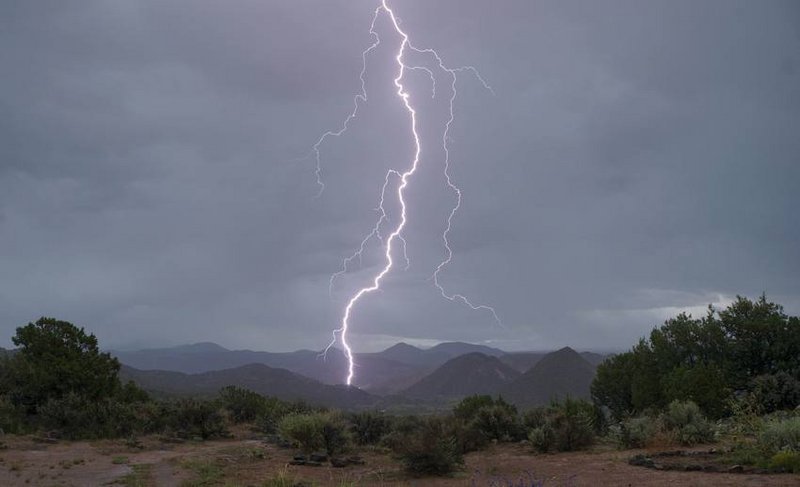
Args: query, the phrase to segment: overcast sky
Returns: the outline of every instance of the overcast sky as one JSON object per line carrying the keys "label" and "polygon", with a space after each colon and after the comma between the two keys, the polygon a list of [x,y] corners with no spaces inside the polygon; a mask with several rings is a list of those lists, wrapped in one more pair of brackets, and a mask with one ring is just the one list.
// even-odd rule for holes
{"label": "overcast sky", "polygon": [[[407,270],[397,266],[386,278],[383,291],[365,297],[353,312],[351,340],[357,351],[377,350],[400,340],[422,345],[459,339],[509,349],[623,349],[681,309],[700,314],[709,302],[723,306],[738,294],[754,297],[764,292],[791,314],[800,314],[800,8],[797,1],[562,1],[396,0],[390,3],[416,46],[436,48],[450,66],[474,65],[494,90],[494,96],[466,72],[460,74],[450,137],[451,175],[465,196],[450,236],[455,257],[440,277],[447,290],[495,308],[503,326],[495,325],[490,314],[442,299],[428,277],[446,255],[441,238],[454,197],[445,184],[441,136],[449,90],[442,77],[434,98],[428,74],[410,71],[405,81],[420,112],[421,167],[408,184]],[[285,350],[325,347],[348,298],[381,268],[380,243],[369,241],[361,267],[356,262],[328,295],[329,278],[371,229],[386,170],[407,169],[412,153],[409,119],[394,91],[396,37],[383,14],[375,25],[383,43],[367,57],[367,99],[346,135],[320,146],[324,192],[316,199],[315,161],[306,155],[322,133],[339,127],[360,87],[361,52],[373,42],[368,30],[376,1],[332,0],[36,1],[12,0],[0,5],[0,345],[9,346],[15,328],[46,314],[70,321],[96,334],[105,348],[139,348],[210,340],[230,348]],[[396,223],[396,206],[386,205]]]}

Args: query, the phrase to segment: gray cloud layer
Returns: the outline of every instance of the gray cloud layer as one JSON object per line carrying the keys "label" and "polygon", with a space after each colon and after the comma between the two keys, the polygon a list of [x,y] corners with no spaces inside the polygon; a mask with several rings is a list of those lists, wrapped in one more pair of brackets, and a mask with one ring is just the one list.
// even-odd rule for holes
{"label": "gray cloud layer", "polygon": [[[228,346],[277,350],[324,347],[350,291],[364,284],[380,263],[378,245],[371,245],[360,270],[353,268],[328,297],[328,280],[372,226],[380,187],[387,167],[404,168],[410,156],[407,119],[392,90],[394,39],[384,22],[377,25],[384,42],[368,60],[368,99],[346,137],[328,140],[321,152],[326,191],[315,200],[314,161],[303,158],[321,133],[338,125],[351,107],[374,1],[140,1],[28,2],[11,0],[0,7],[0,336],[11,337],[14,328],[41,315],[54,315],[88,327],[108,346],[129,347],[209,340]],[[496,307],[506,327],[493,326],[490,316],[441,299],[427,278],[444,253],[440,237],[452,195],[445,191],[436,121],[442,121],[442,98],[429,101],[430,85],[423,72],[408,75],[417,101],[424,106],[422,169],[409,188],[408,272],[397,271],[354,315],[353,341],[360,350],[375,349],[397,339],[487,341],[509,349],[544,349],[566,344],[587,348],[624,348],[666,317],[684,309],[700,313],[708,302],[723,304],[735,294],[767,294],[800,313],[800,231],[796,214],[800,201],[800,10],[796,2],[597,2],[483,1],[398,1],[394,7],[418,45],[436,47],[452,65],[477,65],[498,95],[493,97],[468,75],[461,76],[451,146],[454,178],[466,197],[451,236],[455,258],[442,276],[447,288]]]}

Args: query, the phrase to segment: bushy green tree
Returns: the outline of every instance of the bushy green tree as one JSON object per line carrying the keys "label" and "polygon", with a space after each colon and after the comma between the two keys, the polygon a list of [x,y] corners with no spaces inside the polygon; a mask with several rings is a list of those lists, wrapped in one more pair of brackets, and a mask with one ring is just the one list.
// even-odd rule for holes
{"label": "bushy green tree", "polygon": [[[786,374],[791,380],[800,381],[800,319],[784,315],[782,307],[762,297],[754,301],[740,297],[724,310],[718,311],[710,306],[706,316],[696,319],[682,313],[652,331],[648,339],[643,339],[628,352],[613,357],[598,366],[597,373],[592,385],[592,397],[597,404],[608,408],[617,420],[629,414],[640,413],[648,408],[663,409],[673,400],[690,400],[696,402],[707,415],[716,418],[729,414],[728,408],[732,395],[750,391],[759,384],[752,382],[755,376]],[[784,399],[769,399],[791,408],[793,393],[792,381],[782,377],[782,384],[776,387],[785,389]]]}
{"label": "bushy green tree", "polygon": [[753,301],[740,297],[726,309],[719,312],[719,324],[725,335],[727,343],[727,351],[731,358],[728,372],[731,388],[735,390],[746,390],[749,382],[754,377],[766,374],[776,374],[782,371],[790,373],[797,378],[800,368],[800,318],[786,316],[781,305],[767,301],[766,297],[762,295],[759,299]]}
{"label": "bushy green tree", "polygon": [[122,388],[117,375],[120,367],[117,359],[99,351],[97,338],[68,322],[45,317],[18,329],[11,341],[20,348],[10,361],[7,379],[12,401],[27,408],[29,413],[35,413],[37,407],[43,405],[50,400],[61,398],[68,394],[78,394],[90,400],[98,400],[115,395]]}

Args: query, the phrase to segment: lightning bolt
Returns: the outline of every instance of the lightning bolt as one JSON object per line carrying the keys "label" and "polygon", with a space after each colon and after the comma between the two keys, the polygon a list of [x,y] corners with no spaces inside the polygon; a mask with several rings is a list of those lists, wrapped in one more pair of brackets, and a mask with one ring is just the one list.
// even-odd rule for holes
{"label": "lightning bolt", "polygon": [[[451,301],[460,301],[472,309],[489,311],[497,324],[502,324],[494,308],[486,305],[474,304],[462,294],[448,293],[440,281],[440,276],[445,267],[452,261],[453,254],[448,237],[452,228],[452,222],[461,205],[463,192],[453,181],[450,174],[449,130],[454,120],[454,103],[457,96],[456,84],[458,72],[471,72],[490,93],[495,94],[474,66],[448,68],[438,53],[432,49],[419,49],[412,44],[408,35],[401,27],[398,19],[386,0],[381,0],[381,4],[375,9],[369,31],[374,40],[372,44],[362,52],[362,68],[360,73],[361,91],[354,96],[353,109],[338,129],[325,132],[312,147],[316,162],[315,172],[319,188],[318,197],[326,189],[322,179],[320,148],[328,138],[341,136],[348,130],[350,122],[357,116],[360,105],[368,100],[365,84],[368,55],[380,45],[380,38],[374,28],[382,11],[388,16],[392,26],[402,40],[395,55],[398,71],[394,81],[396,92],[409,116],[414,147],[414,153],[409,168],[402,172],[392,169],[387,172],[376,209],[380,216],[370,232],[366,235],[355,252],[343,259],[341,269],[330,277],[329,294],[331,294],[337,278],[346,273],[353,262],[357,260],[361,263],[363,252],[370,241],[375,238],[384,244],[385,264],[373,278],[371,284],[358,290],[347,302],[339,328],[332,331],[333,339],[324,351],[323,355],[339,341],[343,347],[348,363],[347,385],[351,385],[354,375],[354,365],[353,353],[347,339],[352,311],[363,297],[380,289],[381,282],[394,266],[394,244],[400,242],[406,270],[410,264],[407,252],[407,244],[402,234],[407,222],[407,210],[404,192],[419,165],[422,148],[417,127],[417,112],[409,100],[410,96],[402,82],[405,71],[422,70],[430,76],[432,87],[431,99],[436,97],[436,77],[431,69],[425,66],[407,64],[404,60],[407,50],[434,58],[440,70],[449,74],[451,92],[448,102],[449,114],[442,137],[442,145],[445,153],[444,172],[447,186],[456,195],[456,203],[448,215],[446,228],[441,237],[446,251],[446,258],[438,264],[431,278],[435,286],[443,297]],[[389,220],[384,206],[389,188],[393,179],[397,180],[396,196],[400,207],[400,218],[393,230],[385,239],[380,230]]]}

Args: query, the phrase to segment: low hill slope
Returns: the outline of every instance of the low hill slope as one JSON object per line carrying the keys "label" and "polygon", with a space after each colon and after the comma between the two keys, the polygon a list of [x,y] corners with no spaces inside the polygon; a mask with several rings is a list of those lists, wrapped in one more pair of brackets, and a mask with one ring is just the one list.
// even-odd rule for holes
{"label": "low hill slope", "polygon": [[523,373],[529,370],[539,362],[542,358],[548,354],[548,352],[513,352],[500,356],[499,359],[503,362],[521,373]]}
{"label": "low hill slope", "polygon": [[327,385],[284,369],[273,368],[262,364],[250,364],[239,367],[196,374],[187,374],[179,372],[158,370],[139,370],[124,365],[120,371],[120,377],[123,381],[132,380],[145,390],[156,393],[185,396],[193,395],[208,396],[216,394],[221,388],[231,385],[243,387],[263,395],[272,396],[285,400],[304,400],[312,404],[345,409],[364,407],[375,404],[379,399],[355,387]]}
{"label": "low hill slope", "polygon": [[374,353],[360,354],[358,355],[377,357],[417,367],[437,367],[453,357],[446,353],[429,349],[422,349],[406,343],[400,342],[382,351]]}
{"label": "low hill slope", "polygon": [[587,361],[579,354],[568,346],[547,355],[537,362],[534,366],[511,383],[506,385],[499,391],[506,399],[520,406],[536,406],[548,404],[551,399],[562,398],[569,396],[575,398],[589,398],[590,392],[590,386],[595,374],[595,367]]}
{"label": "low hill slope", "polygon": [[444,397],[461,397],[473,394],[493,394],[497,392],[505,385],[510,383],[521,374],[502,362],[498,358],[475,352],[462,355],[450,360],[400,394],[410,397],[430,399]]}
{"label": "low hill slope", "polygon": [[[245,350],[228,350],[215,344],[203,343],[178,347],[132,351],[111,351],[121,362],[135,369],[169,371],[194,374],[235,368],[250,364],[262,364],[272,368],[281,368],[326,384],[341,384],[347,375],[347,362],[342,350],[332,348],[324,357],[320,352],[307,350],[280,353]],[[356,370],[355,385],[362,388],[368,388],[397,378],[406,377],[418,371],[416,366],[385,358],[378,354],[355,354]]]}
{"label": "low hill slope", "polygon": [[461,342],[444,342],[424,351],[430,354],[441,354],[453,358],[470,353],[480,353],[489,356],[497,357],[507,353],[502,350],[486,346]]}

